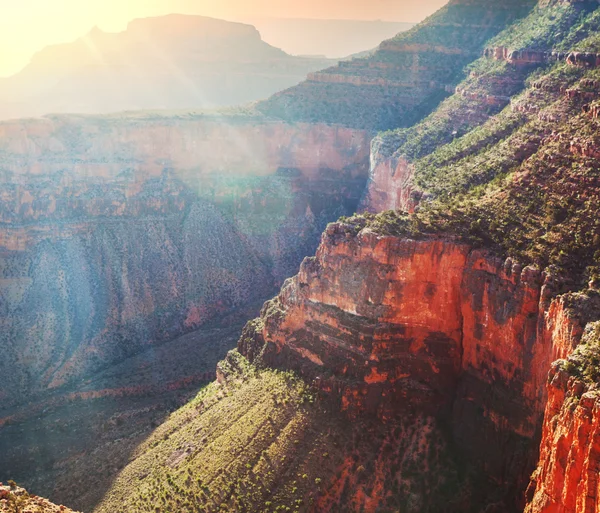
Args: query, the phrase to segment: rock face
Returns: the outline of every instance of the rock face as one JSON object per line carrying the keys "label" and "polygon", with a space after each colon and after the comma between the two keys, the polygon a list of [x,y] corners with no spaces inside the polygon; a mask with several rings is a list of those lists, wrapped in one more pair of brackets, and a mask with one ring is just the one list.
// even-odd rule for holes
{"label": "rock face", "polygon": [[565,62],[570,65],[591,68],[597,68],[600,64],[600,54],[591,52],[564,52],[552,51],[530,50],[514,50],[504,47],[486,48],[484,55],[491,58],[504,61],[517,66],[536,64],[545,64],[557,62]]}
{"label": "rock face", "polygon": [[325,126],[291,125],[275,122],[197,118],[126,119],[57,117],[48,119],[0,123],[0,167],[2,171],[2,200],[0,234],[2,357],[0,395],[5,406],[35,391],[58,387],[143,348],[200,326],[215,315],[268,295],[278,283],[294,272],[303,257],[315,251],[320,234],[327,222],[354,211],[365,185],[370,137],[364,132]]}
{"label": "rock face", "polygon": [[382,138],[374,140],[371,154],[369,179],[365,196],[361,203],[361,208],[366,211],[377,212],[388,210],[400,210],[408,212],[413,212],[422,196],[414,186],[414,177],[415,171],[414,164],[410,162],[407,156],[388,156],[386,152],[381,150]]}
{"label": "rock face", "polygon": [[209,108],[242,104],[261,99],[298,83],[309,73],[329,66],[333,61],[322,58],[294,57],[262,41],[259,33],[253,26],[197,16],[170,15],[132,21],[123,33],[106,33],[97,28],[72,43],[47,47],[35,55],[30,63],[18,74],[0,81],[0,119],[16,118],[62,112],[99,113],[141,109],[170,109]]}
{"label": "rock face", "polygon": [[[527,513],[558,512],[578,512],[585,513],[597,511],[600,506],[600,497],[598,493],[598,470],[600,434],[600,403],[598,395],[598,344],[600,329],[599,323],[590,323],[584,335],[582,345],[566,360],[559,360],[552,365],[547,381],[548,397],[544,422],[540,459],[537,469],[533,474],[528,493]],[[597,309],[598,296],[594,298]]]}
{"label": "rock face", "polygon": [[[518,491],[524,489],[535,461],[546,397],[544,385],[551,360],[576,344],[582,331],[579,321],[566,314],[559,301],[550,301],[552,281],[535,270],[495,259],[491,254],[452,240],[434,239],[417,240],[378,235],[367,229],[357,233],[354,225],[335,224],[328,227],[315,258],[305,260],[298,276],[286,282],[278,298],[266,304],[260,319],[247,325],[238,349],[252,361],[261,360],[272,366],[295,369],[330,395],[353,418],[376,415],[390,426],[409,416],[432,426],[421,442],[432,445],[443,432],[447,445],[457,449],[457,458],[488,479],[482,486],[489,494],[480,498],[481,506],[497,501],[511,510],[523,503]],[[407,456],[421,465],[428,451],[416,445]],[[402,480],[401,472],[391,478]]]}

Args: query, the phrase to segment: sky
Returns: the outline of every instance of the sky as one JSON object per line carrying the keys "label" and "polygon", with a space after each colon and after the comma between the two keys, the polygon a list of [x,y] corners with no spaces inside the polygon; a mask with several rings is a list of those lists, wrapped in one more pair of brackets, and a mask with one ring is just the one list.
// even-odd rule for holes
{"label": "sky", "polygon": [[51,44],[70,42],[87,33],[92,27],[97,26],[106,31],[116,32],[124,30],[129,20],[136,18],[176,13],[205,15],[235,21],[242,21],[266,17],[376,20],[415,22],[424,18],[446,3],[447,0],[0,0],[0,77],[14,74],[24,67],[35,52]]}

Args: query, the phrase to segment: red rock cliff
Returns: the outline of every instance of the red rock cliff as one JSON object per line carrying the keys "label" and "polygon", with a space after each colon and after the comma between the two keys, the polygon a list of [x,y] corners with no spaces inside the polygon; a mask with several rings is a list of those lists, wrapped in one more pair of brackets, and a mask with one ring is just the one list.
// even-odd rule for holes
{"label": "red rock cliff", "polygon": [[[566,360],[559,360],[552,365],[547,382],[548,395],[540,451],[540,459],[529,486],[526,513],[591,513],[600,509],[600,498],[598,476],[598,464],[600,460],[600,399],[598,393],[598,344],[600,332],[598,323],[590,323],[587,328],[582,343]],[[600,297],[596,294],[591,297],[587,297],[585,307],[587,311],[597,311]]]}
{"label": "red rock cliff", "polygon": [[[577,322],[564,313],[559,301],[552,301],[552,281],[534,269],[499,260],[491,254],[452,240],[432,239],[418,240],[378,235],[366,229],[357,234],[355,225],[335,224],[328,227],[315,259],[305,259],[298,276],[286,282],[278,298],[266,304],[260,319],[249,324],[240,341],[239,350],[251,359],[260,358],[272,365],[295,369],[329,392],[352,417],[375,413],[390,425],[414,415],[426,424],[434,418],[430,434],[440,433],[440,422],[452,432],[446,443],[458,448],[458,453],[492,483],[495,491],[483,500],[492,501],[492,496],[509,507],[518,507],[530,473],[534,467],[546,397],[544,385],[551,360],[575,344],[582,333]],[[417,461],[424,456],[422,447],[410,449]],[[433,444],[436,439],[424,435],[422,443]]]}

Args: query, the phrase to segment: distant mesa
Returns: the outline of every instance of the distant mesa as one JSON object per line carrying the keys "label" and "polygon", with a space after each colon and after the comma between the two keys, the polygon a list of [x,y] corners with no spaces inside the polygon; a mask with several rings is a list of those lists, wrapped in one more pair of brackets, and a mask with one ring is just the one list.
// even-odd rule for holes
{"label": "distant mesa", "polygon": [[19,74],[0,80],[0,119],[38,116],[50,113],[105,113],[123,110],[212,108],[242,104],[265,98],[276,92],[299,83],[307,74],[331,65],[333,61],[323,58],[295,57],[264,42],[256,28],[250,25],[197,16],[169,15],[160,17],[133,20],[122,33],[106,33],[96,26],[86,35],[71,43],[51,46],[39,51]]}

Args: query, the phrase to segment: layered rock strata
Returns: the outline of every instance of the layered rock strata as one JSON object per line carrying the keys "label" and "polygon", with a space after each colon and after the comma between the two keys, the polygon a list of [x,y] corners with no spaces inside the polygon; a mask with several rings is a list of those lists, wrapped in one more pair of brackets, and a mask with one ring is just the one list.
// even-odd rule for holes
{"label": "layered rock strata", "polygon": [[268,295],[279,282],[294,273],[303,257],[313,252],[326,223],[355,209],[365,184],[370,136],[363,131],[324,126],[292,125],[255,119],[189,118],[111,118],[57,117],[0,124],[0,164],[2,188],[0,243],[2,348],[6,356],[2,359],[0,395],[5,405],[35,391],[58,387],[116,360],[200,326],[212,317]]}
{"label": "layered rock strata", "polygon": [[594,68],[600,66],[600,54],[592,52],[579,52],[575,51],[571,52],[530,50],[514,50],[504,47],[486,48],[484,54],[486,57],[507,62],[514,65],[549,64],[547,63],[565,62],[570,65],[590,68]]}
{"label": "layered rock strata", "polygon": [[452,2],[414,29],[382,43],[374,54],[368,57],[341,62],[335,67],[309,74],[308,80],[292,88],[277,94],[259,105],[260,110],[271,115],[289,119],[317,122],[325,121],[352,126],[385,129],[409,126],[433,110],[436,106],[461,79],[463,67],[477,57],[485,43],[513,21],[526,14],[535,2],[515,2],[491,3],[483,0],[471,1],[452,1]]}

